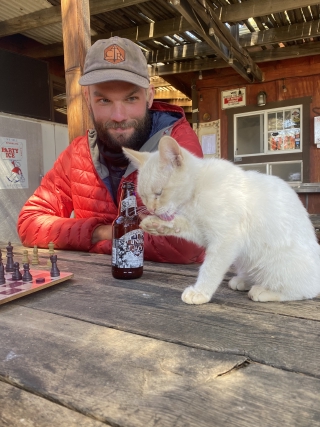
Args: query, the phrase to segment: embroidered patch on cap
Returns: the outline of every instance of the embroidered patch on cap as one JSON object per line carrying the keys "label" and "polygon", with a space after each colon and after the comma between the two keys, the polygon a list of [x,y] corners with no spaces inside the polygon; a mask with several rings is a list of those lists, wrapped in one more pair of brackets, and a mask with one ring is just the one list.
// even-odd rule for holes
{"label": "embroidered patch on cap", "polygon": [[115,44],[113,44],[104,50],[104,59],[108,62],[114,64],[116,64],[125,61],[125,50],[119,46]]}

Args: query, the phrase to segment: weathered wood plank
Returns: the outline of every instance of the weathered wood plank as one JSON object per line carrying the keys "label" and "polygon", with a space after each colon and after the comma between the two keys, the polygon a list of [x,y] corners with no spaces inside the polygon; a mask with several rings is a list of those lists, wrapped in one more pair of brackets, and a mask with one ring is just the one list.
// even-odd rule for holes
{"label": "weathered wood plank", "polygon": [[238,427],[258,426],[320,426],[320,407],[319,402],[320,380],[255,364],[245,365],[246,357],[220,354],[208,351],[191,349],[187,347],[135,335],[28,308],[6,306],[1,310],[0,339],[0,376],[16,386],[37,394],[44,399],[53,401],[96,420],[118,426],[179,427],[194,426],[201,427],[234,425]]}
{"label": "weathered wood plank", "polygon": [[64,427],[103,427],[110,426],[110,424],[102,423],[86,416],[28,392],[0,381],[0,422],[2,427],[8,426],[9,427],[51,427],[55,426]]}
{"label": "weathered wood plank", "polygon": [[211,304],[192,306],[181,303],[181,292],[184,287],[195,282],[193,277],[145,272],[141,279],[133,281],[120,281],[112,278],[109,269],[94,266],[89,273],[87,265],[79,265],[74,281],[65,287],[58,285],[54,288],[37,295],[24,298],[14,303],[90,322],[171,342],[182,343],[188,346],[227,353],[242,354],[257,362],[320,377],[320,366],[317,359],[320,351],[320,344],[317,321],[303,319],[265,312],[259,312],[257,303],[248,301],[248,307],[237,307],[213,300]]}
{"label": "weathered wood plank", "polygon": [[[269,302],[265,304],[256,303],[250,300],[247,296],[247,292],[237,292],[228,288],[227,283],[232,274],[227,274],[225,280],[218,289],[212,300],[213,303],[242,308],[253,311],[284,315],[298,318],[302,318],[312,320],[320,320],[320,297],[310,300],[279,303]],[[192,264],[186,265],[149,262],[145,262],[144,272],[155,272],[154,280],[147,279],[150,286],[163,287],[182,292],[187,285],[186,283],[191,284],[195,281],[198,274],[199,264]],[[87,272],[88,264],[94,268],[96,274],[101,271],[102,276],[98,279],[106,283],[106,277],[110,277],[111,261],[111,257],[107,255],[95,254],[83,252],[57,250],[60,271],[68,271],[75,272],[76,276],[80,274],[82,278],[91,279]],[[49,254],[47,249],[39,249],[39,256],[41,264],[37,268],[46,269],[47,259]],[[24,248],[20,243],[15,243],[14,248],[15,260],[21,261]],[[318,215],[314,215],[310,217],[315,227],[319,220]],[[172,274],[169,280],[157,275],[159,273]],[[0,241],[0,247],[4,253],[6,244]],[[116,281],[121,286],[127,286],[126,282]],[[136,281],[132,282],[133,289],[139,289],[136,286]],[[144,281],[145,274],[140,280]],[[32,249],[28,250],[31,254]]]}

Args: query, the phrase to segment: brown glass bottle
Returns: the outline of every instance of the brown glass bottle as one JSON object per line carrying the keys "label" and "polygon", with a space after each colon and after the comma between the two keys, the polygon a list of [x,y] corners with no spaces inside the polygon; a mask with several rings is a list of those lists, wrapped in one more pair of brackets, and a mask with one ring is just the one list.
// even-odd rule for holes
{"label": "brown glass bottle", "polygon": [[141,277],[143,270],[144,238],[143,232],[139,227],[140,220],[137,211],[137,205],[134,184],[131,182],[123,182],[122,189],[117,218],[114,221],[112,225],[112,274],[114,278],[121,279],[135,279]]}

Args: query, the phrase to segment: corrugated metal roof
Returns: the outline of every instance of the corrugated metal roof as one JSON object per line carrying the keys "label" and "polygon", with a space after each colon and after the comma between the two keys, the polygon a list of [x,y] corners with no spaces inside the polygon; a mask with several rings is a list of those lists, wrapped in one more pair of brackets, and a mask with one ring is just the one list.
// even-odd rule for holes
{"label": "corrugated metal roof", "polygon": [[[17,17],[41,10],[46,8],[53,7],[47,0],[1,0],[0,15],[0,21],[11,19]],[[22,34],[35,40],[43,44],[49,44],[62,41],[62,27],[61,23],[57,23],[49,26],[42,27],[32,30],[27,31]]]}

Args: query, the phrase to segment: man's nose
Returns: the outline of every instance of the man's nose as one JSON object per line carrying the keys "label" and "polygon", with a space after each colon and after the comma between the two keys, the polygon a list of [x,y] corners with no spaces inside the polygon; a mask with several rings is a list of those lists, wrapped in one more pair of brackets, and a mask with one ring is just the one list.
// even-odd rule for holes
{"label": "man's nose", "polygon": [[125,106],[121,103],[114,103],[112,106],[110,119],[111,119],[112,121],[119,122],[123,121],[127,119]]}

